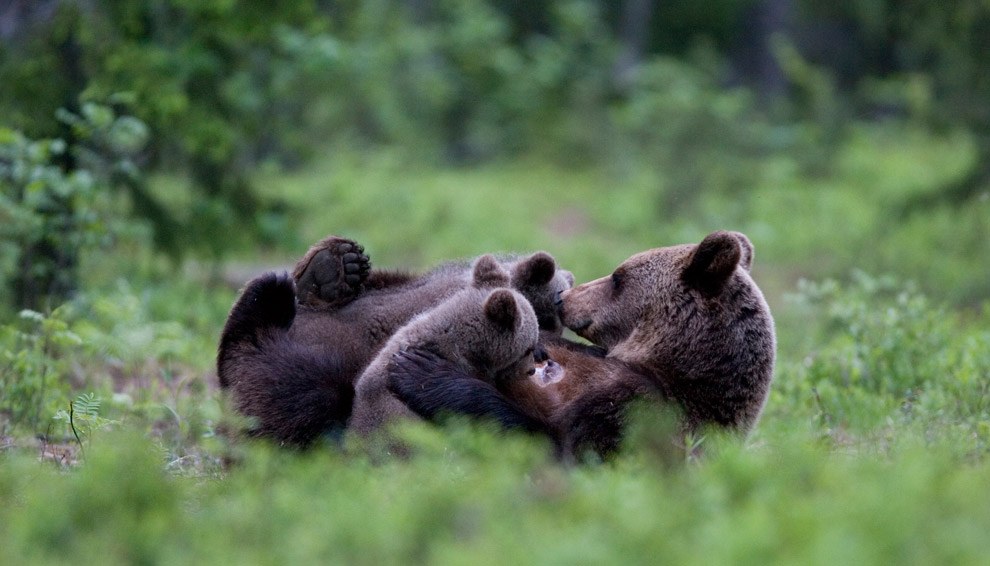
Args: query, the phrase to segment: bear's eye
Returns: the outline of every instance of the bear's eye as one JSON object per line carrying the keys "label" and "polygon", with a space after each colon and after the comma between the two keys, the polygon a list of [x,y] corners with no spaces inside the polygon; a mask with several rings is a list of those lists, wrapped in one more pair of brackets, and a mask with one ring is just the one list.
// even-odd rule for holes
{"label": "bear's eye", "polygon": [[516,364],[527,363],[531,359],[533,359],[534,353],[534,348],[530,348],[515,362]]}

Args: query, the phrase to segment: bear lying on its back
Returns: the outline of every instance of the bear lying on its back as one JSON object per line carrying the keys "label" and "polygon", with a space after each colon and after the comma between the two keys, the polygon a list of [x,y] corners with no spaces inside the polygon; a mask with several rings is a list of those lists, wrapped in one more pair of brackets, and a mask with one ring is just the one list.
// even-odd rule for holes
{"label": "bear lying on its back", "polygon": [[[221,336],[217,364],[219,382],[239,412],[252,420],[251,433],[287,443],[305,446],[322,435],[343,429],[351,413],[355,380],[393,334],[415,316],[438,305],[472,284],[470,263],[448,263],[424,274],[372,270],[362,247],[352,241],[331,236],[312,247],[295,268],[295,279],[270,273],[249,282],[232,309]],[[500,258],[498,263],[507,270],[511,285],[531,304],[541,328],[552,333],[562,330],[554,305],[558,294],[572,285],[573,277],[566,271],[558,270],[552,257],[542,252],[526,256]]]}
{"label": "bear lying on its back", "polygon": [[745,434],[756,424],[768,395],[773,375],[776,344],[773,320],[762,294],[749,275],[753,254],[751,242],[741,233],[715,232],[698,244],[657,248],[630,257],[610,275],[563,292],[560,314],[564,325],[601,348],[583,346],[546,335],[544,345],[551,359],[563,367],[565,378],[528,395],[483,386],[442,359],[419,349],[394,354],[388,383],[395,396],[416,413],[429,419],[446,412],[488,416],[511,428],[535,422],[566,454],[576,456],[590,448],[605,457],[619,446],[625,425],[625,409],[633,399],[646,397],[681,407],[685,432],[713,425]]}

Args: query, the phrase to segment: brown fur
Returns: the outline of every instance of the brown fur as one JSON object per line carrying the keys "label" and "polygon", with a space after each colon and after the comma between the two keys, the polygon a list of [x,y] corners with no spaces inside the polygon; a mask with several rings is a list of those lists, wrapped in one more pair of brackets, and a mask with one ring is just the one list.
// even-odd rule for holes
{"label": "brown fur", "polygon": [[388,391],[388,366],[394,354],[412,347],[425,348],[464,371],[480,377],[490,383],[497,383],[524,375],[533,368],[533,351],[539,339],[537,318],[530,304],[521,294],[507,288],[509,277],[492,256],[483,256],[475,262],[472,287],[461,291],[440,305],[416,317],[395,334],[357,380],[354,410],[348,428],[363,437],[398,419],[416,416]]}
{"label": "brown fur", "polygon": [[[294,273],[301,286],[297,293],[292,279],[268,274],[249,283],[232,309],[222,334],[218,354],[218,376],[221,387],[228,391],[237,411],[253,420],[252,433],[304,446],[323,434],[343,428],[350,415],[355,380],[393,334],[420,313],[437,306],[471,284],[470,263],[448,263],[422,275],[369,269],[371,265],[359,244],[331,236],[312,247],[297,265]],[[552,306],[557,295],[572,284],[573,276],[557,268],[552,256],[541,252],[528,256],[499,258],[499,264],[509,271],[512,283],[533,305],[538,305],[537,316],[543,328],[559,332],[561,325]]]}
{"label": "brown fur", "polygon": [[565,453],[575,454],[590,448],[604,455],[618,448],[625,422],[625,408],[636,398],[646,397],[677,404],[683,411],[683,428],[688,431],[714,425],[745,434],[756,424],[768,394],[773,372],[776,345],[773,321],[762,294],[749,275],[753,252],[751,242],[741,233],[714,232],[697,245],[683,245],[654,249],[632,256],[610,275],[563,292],[560,312],[563,324],[603,349],[599,352],[550,335],[543,344],[551,358],[564,367],[566,378],[545,388],[521,381],[494,393],[472,386],[470,380],[461,381],[461,389],[429,380],[441,368],[423,357],[413,364],[401,359],[392,372],[390,386],[399,398],[420,414],[433,417],[448,405],[451,410],[495,417],[504,423],[539,423]]}

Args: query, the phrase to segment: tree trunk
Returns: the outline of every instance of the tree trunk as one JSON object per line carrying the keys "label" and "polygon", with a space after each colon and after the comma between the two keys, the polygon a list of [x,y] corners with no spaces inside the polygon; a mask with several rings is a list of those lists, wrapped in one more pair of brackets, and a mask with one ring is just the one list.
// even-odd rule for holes
{"label": "tree trunk", "polygon": [[621,92],[627,90],[635,76],[636,71],[641,62],[649,40],[650,24],[654,1],[649,0],[625,0],[622,6],[619,22],[618,38],[623,48],[613,67],[613,81]]}
{"label": "tree trunk", "polygon": [[[51,192],[48,196],[48,206],[43,210],[36,211],[44,218],[41,237],[22,248],[18,269],[11,284],[15,303],[18,307],[39,310],[47,310],[65,301],[78,287],[79,248],[73,237],[77,230],[72,195],[64,196]],[[76,29],[71,29],[64,40],[57,47],[61,72],[69,85],[63,105],[65,109],[75,115],[79,114],[79,98],[87,82],[82,65],[81,49],[76,38]],[[61,124],[61,137],[65,144],[64,152],[53,159],[66,176],[74,172],[77,166],[75,154],[78,141],[71,125]]]}
{"label": "tree trunk", "polygon": [[787,92],[787,78],[779,64],[773,49],[774,37],[785,37],[790,35],[794,17],[795,8],[793,0],[759,0],[743,18],[737,46],[733,57],[744,81],[754,87],[761,101],[769,103]]}

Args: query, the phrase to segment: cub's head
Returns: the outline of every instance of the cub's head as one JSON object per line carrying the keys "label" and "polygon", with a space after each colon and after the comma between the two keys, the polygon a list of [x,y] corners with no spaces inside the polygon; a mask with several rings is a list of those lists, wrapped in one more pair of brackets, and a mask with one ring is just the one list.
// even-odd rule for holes
{"label": "cub's head", "polygon": [[525,375],[534,365],[533,353],[539,338],[539,325],[533,308],[528,300],[520,293],[507,287],[510,283],[510,275],[492,255],[485,255],[476,260],[472,270],[472,289],[465,291],[462,297],[449,303],[448,314],[455,351],[454,356],[485,380],[495,382]]}
{"label": "cub's head", "polygon": [[545,252],[538,252],[520,259],[508,265],[511,279],[511,286],[518,291],[529,301],[536,315],[541,330],[559,333],[564,329],[558,314],[556,304],[561,293],[571,288],[574,282],[573,274],[568,271],[559,269],[553,257]]}
{"label": "cub's head", "polygon": [[[616,268],[610,275],[574,288],[562,295],[561,317],[565,325],[581,336],[607,349],[609,356],[650,369],[669,378],[670,387],[682,387],[683,391],[670,393],[687,398],[692,395],[713,406],[732,398],[733,407],[687,407],[691,410],[710,413],[703,418],[746,428],[755,422],[767,394],[775,357],[775,337],[772,318],[764,298],[749,273],[753,258],[753,246],[742,233],[721,231],[710,234],[699,244],[657,248],[634,255]],[[720,395],[721,399],[705,399],[702,391]]]}

